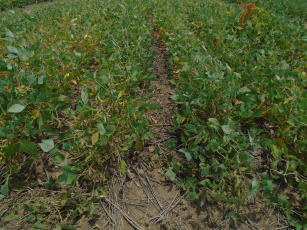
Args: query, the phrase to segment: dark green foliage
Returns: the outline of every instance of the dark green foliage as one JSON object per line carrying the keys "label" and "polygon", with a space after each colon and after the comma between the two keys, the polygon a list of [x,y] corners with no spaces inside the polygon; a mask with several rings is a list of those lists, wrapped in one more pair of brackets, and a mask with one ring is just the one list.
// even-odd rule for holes
{"label": "dark green foliage", "polygon": [[41,2],[50,1],[48,0],[0,0],[0,10],[5,10],[10,9],[16,7],[22,7],[28,5],[37,3]]}

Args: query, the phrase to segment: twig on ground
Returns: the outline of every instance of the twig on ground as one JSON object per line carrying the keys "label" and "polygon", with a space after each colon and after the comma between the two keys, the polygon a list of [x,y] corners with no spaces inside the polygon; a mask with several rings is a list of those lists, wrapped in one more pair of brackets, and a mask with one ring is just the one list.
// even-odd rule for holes
{"label": "twig on ground", "polygon": [[105,197],[104,196],[103,200],[110,204],[120,212],[130,225],[136,229],[137,230],[142,230],[141,226],[136,222],[117,205],[112,201]]}
{"label": "twig on ground", "polygon": [[253,223],[250,219],[246,217],[246,223],[251,230],[255,230],[253,229],[259,230],[259,228],[254,224],[256,223]]}
{"label": "twig on ground", "polygon": [[113,225],[114,224],[115,226],[116,223],[112,216],[111,215],[106,209],[101,201],[100,202],[100,203],[105,212],[111,221]]}
{"label": "twig on ground", "polygon": [[152,186],[150,183],[150,182],[147,176],[145,176],[147,183],[149,186],[150,191],[155,199],[157,203],[160,208],[160,210],[163,210],[163,206],[162,206],[158,197],[157,196],[157,195]]}
{"label": "twig on ground", "polygon": [[155,220],[155,223],[157,223],[164,219],[165,219],[165,218],[168,214],[173,209],[177,206],[182,199],[186,196],[187,192],[185,194],[178,198],[179,192],[172,201],[167,207],[167,208],[163,210],[160,214],[152,218],[151,219],[151,220]]}
{"label": "twig on ground", "polygon": [[172,124],[151,124],[153,125],[148,125],[153,127],[158,126],[172,126]]}
{"label": "twig on ground", "polygon": [[[146,189],[143,189],[148,199],[148,201],[151,201],[153,205],[157,207],[158,210],[162,209],[161,208],[159,202],[158,202],[156,197],[155,196],[151,191],[150,186],[147,184],[139,173],[139,172],[136,171],[137,174],[139,178],[140,183],[144,185],[142,186]],[[153,195],[153,199],[150,198],[148,194],[149,193],[151,193]],[[154,202],[151,200],[155,200],[158,204],[158,205]],[[148,191],[145,191],[146,190]]]}

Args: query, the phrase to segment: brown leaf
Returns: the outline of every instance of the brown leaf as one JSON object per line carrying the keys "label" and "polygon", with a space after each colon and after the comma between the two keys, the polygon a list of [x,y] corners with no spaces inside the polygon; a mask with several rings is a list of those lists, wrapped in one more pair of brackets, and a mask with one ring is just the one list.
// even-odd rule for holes
{"label": "brown leaf", "polygon": [[155,146],[149,146],[148,149],[150,153],[151,151],[151,153],[155,151]]}
{"label": "brown leaf", "polygon": [[135,143],[135,147],[136,151],[142,151],[144,146],[143,145],[143,141],[139,140],[136,140]]}

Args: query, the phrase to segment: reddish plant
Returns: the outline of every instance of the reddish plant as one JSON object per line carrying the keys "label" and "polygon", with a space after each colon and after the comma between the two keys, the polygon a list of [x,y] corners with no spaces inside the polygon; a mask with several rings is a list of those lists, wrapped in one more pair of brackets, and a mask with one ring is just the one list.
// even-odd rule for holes
{"label": "reddish plant", "polygon": [[256,6],[255,4],[251,3],[245,3],[240,5],[242,9],[240,19],[240,23],[242,23],[246,22],[246,21],[248,17],[251,13],[253,8],[257,7]]}

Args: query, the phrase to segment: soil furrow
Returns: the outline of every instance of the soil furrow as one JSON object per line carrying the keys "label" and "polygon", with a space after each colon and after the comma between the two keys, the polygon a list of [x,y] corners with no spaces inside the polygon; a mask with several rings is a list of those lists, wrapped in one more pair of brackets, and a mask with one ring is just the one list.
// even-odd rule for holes
{"label": "soil furrow", "polygon": [[[169,81],[171,77],[171,69],[169,65],[169,61],[170,55],[165,44],[162,39],[158,29],[154,27],[152,35],[155,42],[151,48],[155,53],[152,64],[152,70],[156,80],[151,81],[153,88],[153,96],[150,101],[152,103],[159,103],[158,108],[146,114],[151,123],[149,131],[156,134],[154,138],[149,144],[145,143],[144,148],[141,152],[135,153],[138,157],[137,163],[134,168],[129,168],[126,176],[115,179],[121,182],[115,182],[115,186],[109,191],[109,195],[134,221],[145,229],[183,229],[187,230],[198,229],[205,229],[202,223],[206,215],[200,217],[197,207],[182,197],[181,192],[179,188],[168,181],[164,174],[166,170],[167,157],[177,155],[176,150],[170,149],[163,145],[170,138],[175,137],[171,130],[171,125],[174,114],[174,105],[170,97],[176,91]],[[122,219],[117,219],[116,228],[128,230],[135,228],[128,223],[121,225]],[[115,221],[119,214],[114,210],[109,211]],[[148,14],[148,20],[152,22],[152,16]],[[177,200],[175,205],[172,204],[175,198]],[[101,227],[106,223],[98,223]],[[179,200],[175,197],[181,197]],[[100,219],[104,222],[106,219]],[[152,23],[153,28],[155,23]]]}

